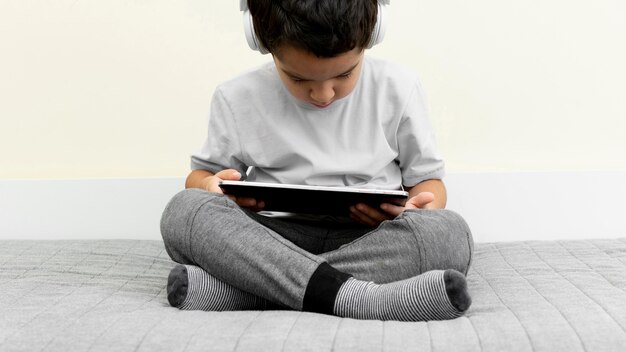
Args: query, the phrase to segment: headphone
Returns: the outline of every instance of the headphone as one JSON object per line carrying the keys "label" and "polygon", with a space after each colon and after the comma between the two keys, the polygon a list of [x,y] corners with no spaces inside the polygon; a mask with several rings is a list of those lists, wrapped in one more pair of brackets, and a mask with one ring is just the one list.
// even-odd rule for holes
{"label": "headphone", "polygon": [[[261,43],[254,30],[253,20],[247,5],[247,0],[240,0],[240,9],[243,13],[243,21],[244,31],[248,45],[253,50],[258,51],[263,54],[268,54],[269,52]],[[387,7],[391,0],[378,0],[377,20],[373,30],[370,42],[367,47],[368,49],[382,42],[386,31],[387,21]]]}

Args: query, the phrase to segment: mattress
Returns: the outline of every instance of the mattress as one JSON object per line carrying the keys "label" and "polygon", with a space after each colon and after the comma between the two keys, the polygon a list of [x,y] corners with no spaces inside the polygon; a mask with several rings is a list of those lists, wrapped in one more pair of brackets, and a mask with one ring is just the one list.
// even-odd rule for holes
{"label": "mattress", "polygon": [[469,288],[473,298],[473,305],[465,316],[454,320],[421,322],[365,321],[294,311],[258,311],[224,312],[181,311],[167,305],[165,287],[167,275],[174,264],[168,257],[161,241],[110,240],[101,241],[0,241],[0,351],[356,351],[626,351],[626,239],[604,240],[477,243],[473,265],[468,275]]}

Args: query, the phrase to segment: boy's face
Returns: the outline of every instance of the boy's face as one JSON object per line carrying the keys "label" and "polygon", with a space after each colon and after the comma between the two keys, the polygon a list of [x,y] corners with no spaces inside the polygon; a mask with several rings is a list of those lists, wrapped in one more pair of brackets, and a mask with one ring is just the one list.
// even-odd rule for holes
{"label": "boy's face", "polygon": [[354,88],[359,78],[362,65],[363,49],[357,48],[332,58],[321,58],[314,55],[305,50],[289,46],[283,46],[274,57],[274,61],[281,80],[289,92],[296,98],[320,109],[326,108],[335,101],[348,95]]}

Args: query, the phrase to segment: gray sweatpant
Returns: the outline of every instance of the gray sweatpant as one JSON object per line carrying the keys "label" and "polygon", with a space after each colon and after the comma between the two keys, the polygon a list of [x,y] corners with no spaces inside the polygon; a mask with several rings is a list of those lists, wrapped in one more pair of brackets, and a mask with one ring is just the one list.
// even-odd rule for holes
{"label": "gray sweatpant", "polygon": [[393,220],[382,222],[377,228],[368,228],[358,224],[341,224],[295,221],[266,217],[240,207],[224,195],[188,188],[174,196],[164,211],[161,223],[161,230],[167,252],[173,260],[180,263],[197,265],[221,281],[279,304],[300,310],[324,311],[311,307],[312,301],[327,300],[331,305],[339,287],[350,275],[357,279],[385,283],[406,279],[434,269],[453,269],[466,273],[469,268],[473,251],[473,241],[467,224],[458,214],[447,210],[408,210]]}

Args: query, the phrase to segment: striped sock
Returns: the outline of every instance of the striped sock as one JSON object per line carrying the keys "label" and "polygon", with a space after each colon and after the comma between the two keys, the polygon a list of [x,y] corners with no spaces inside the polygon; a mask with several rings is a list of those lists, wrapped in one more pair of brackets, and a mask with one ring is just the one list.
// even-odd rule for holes
{"label": "striped sock", "polygon": [[178,265],[173,268],[168,277],[167,293],[169,303],[173,306],[183,310],[225,311],[244,310],[259,310],[268,308],[269,302],[264,299],[247,292],[240,290],[217,279],[199,267],[190,265]]}
{"label": "striped sock", "polygon": [[456,270],[438,270],[428,272],[412,278],[396,282],[381,285],[370,282],[360,281],[353,278],[348,279],[341,287],[336,298],[334,308],[334,314],[339,316],[360,319],[413,321],[444,320],[460,317],[470,307],[471,299],[468,293],[465,277]]}

